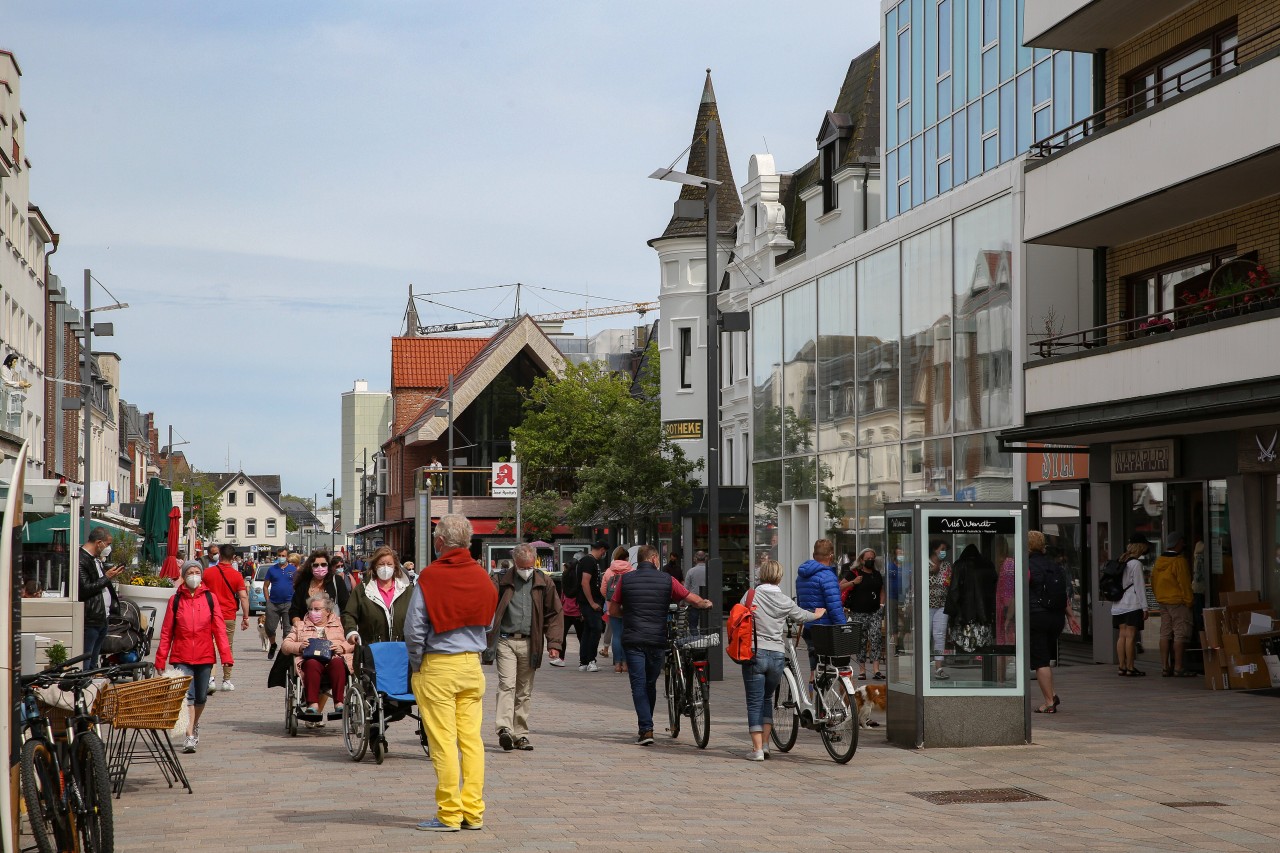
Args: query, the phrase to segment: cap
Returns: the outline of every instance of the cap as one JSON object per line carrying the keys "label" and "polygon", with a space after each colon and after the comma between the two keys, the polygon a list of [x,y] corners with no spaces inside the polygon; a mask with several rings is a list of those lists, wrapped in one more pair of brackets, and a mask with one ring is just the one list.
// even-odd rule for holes
{"label": "cap", "polygon": [[1129,537],[1128,544],[1141,544],[1150,546],[1150,541],[1143,534],[1135,532]]}
{"label": "cap", "polygon": [[181,564],[180,571],[180,576],[185,577],[187,570],[193,567],[199,569],[203,570],[203,566],[199,561],[189,560]]}
{"label": "cap", "polygon": [[604,540],[596,540],[591,549],[599,549],[608,550],[609,546]]}
{"label": "cap", "polygon": [[1175,532],[1168,535],[1165,540],[1165,550],[1171,550],[1176,547],[1183,539],[1183,534]]}

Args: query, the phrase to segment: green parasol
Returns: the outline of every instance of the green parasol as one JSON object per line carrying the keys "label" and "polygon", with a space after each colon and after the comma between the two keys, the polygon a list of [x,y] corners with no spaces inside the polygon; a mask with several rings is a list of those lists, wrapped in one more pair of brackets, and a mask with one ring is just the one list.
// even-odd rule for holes
{"label": "green parasol", "polygon": [[152,477],[149,482],[141,519],[144,539],[143,554],[153,564],[158,566],[165,559],[169,526],[169,514],[172,507],[172,491],[163,485],[159,477]]}

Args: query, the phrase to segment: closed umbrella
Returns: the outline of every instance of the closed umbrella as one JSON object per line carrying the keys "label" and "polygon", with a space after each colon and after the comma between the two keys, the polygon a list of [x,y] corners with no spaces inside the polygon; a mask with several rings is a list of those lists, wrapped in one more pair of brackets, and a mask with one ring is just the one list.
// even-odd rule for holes
{"label": "closed umbrella", "polygon": [[172,507],[169,513],[169,520],[166,553],[163,565],[160,572],[161,577],[177,580],[179,576],[179,564],[177,556],[181,526],[181,510],[176,507]]}
{"label": "closed umbrella", "polygon": [[152,477],[149,483],[147,494],[142,513],[141,523],[144,539],[143,554],[154,564],[159,564],[164,560],[169,534],[170,512],[173,507],[171,490],[163,486],[159,477]]}

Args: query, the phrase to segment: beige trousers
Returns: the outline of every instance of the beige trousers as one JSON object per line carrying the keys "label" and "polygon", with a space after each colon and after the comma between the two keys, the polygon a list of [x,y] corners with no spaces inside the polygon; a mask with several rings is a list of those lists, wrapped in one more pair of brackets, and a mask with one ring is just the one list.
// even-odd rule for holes
{"label": "beige trousers", "polygon": [[527,736],[529,707],[535,673],[530,662],[530,639],[499,639],[496,648],[496,666],[498,678],[496,717],[496,730],[510,729],[516,738]]}

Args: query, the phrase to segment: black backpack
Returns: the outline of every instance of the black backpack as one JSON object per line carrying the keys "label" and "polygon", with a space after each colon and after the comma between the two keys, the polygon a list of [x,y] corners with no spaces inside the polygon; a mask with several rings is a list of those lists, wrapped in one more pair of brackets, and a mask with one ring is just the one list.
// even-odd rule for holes
{"label": "black backpack", "polygon": [[1100,571],[1099,580],[1099,595],[1102,600],[1113,602],[1118,602],[1123,598],[1125,593],[1132,585],[1127,586],[1123,585],[1125,566],[1121,561],[1113,559],[1103,564]]}
{"label": "black backpack", "polygon": [[584,557],[573,561],[564,570],[562,576],[562,592],[565,597],[581,598],[581,572],[579,564]]}
{"label": "black backpack", "polygon": [[1070,581],[1065,568],[1056,562],[1049,562],[1040,569],[1039,593],[1036,603],[1037,608],[1047,613],[1061,613],[1066,609],[1069,599],[1070,589]]}

